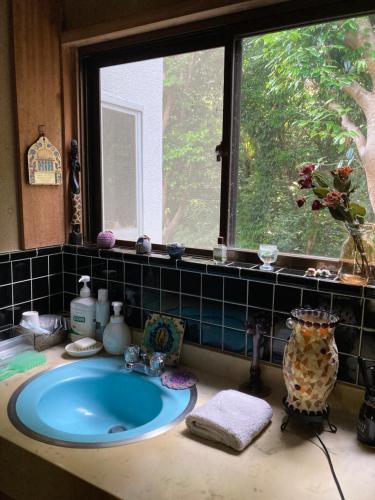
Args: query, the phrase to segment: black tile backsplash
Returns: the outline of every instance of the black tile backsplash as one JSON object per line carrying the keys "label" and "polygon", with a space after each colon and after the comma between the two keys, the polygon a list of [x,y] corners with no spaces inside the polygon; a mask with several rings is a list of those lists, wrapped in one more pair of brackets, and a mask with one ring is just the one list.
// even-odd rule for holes
{"label": "black tile backsplash", "polygon": [[161,291],[161,300],[160,311],[174,316],[180,316],[180,294],[166,291]]}
{"label": "black tile backsplash", "polygon": [[156,289],[149,288],[143,287],[143,308],[157,312],[161,311],[160,310],[160,291]]}
{"label": "black tile backsplash", "polygon": [[125,277],[126,283],[141,285],[142,281],[142,266],[138,264],[135,264],[126,262],[125,265]]}
{"label": "black tile backsplash", "polygon": [[148,315],[155,311],[185,318],[185,341],[233,354],[252,357],[252,332],[261,327],[264,333],[260,356],[262,360],[280,365],[287,340],[290,334],[285,322],[292,309],[302,305],[336,311],[342,318],[335,335],[340,357],[339,379],[354,384],[358,384],[358,367],[357,356],[360,354],[375,363],[375,294],[371,287],[360,287],[343,284],[334,277],[329,280],[305,278],[302,272],[275,268],[275,272],[262,272],[256,265],[236,263],[216,266],[208,260],[186,257],[174,264],[164,255],[143,256],[127,250],[102,250],[64,245],[22,252],[0,254],[0,330],[20,321],[22,311],[33,308],[42,312],[59,312],[63,309],[69,310],[71,300],[76,297],[80,287],[78,280],[81,274],[90,274],[93,294],[100,288],[108,288],[110,300],[124,300],[126,322],[134,328],[142,328]]}
{"label": "black tile backsplash", "polygon": [[27,280],[29,281],[24,281],[13,284],[13,298],[14,304],[22,303],[23,302],[30,301],[31,299],[31,280]]}
{"label": "black tile backsplash", "polygon": [[224,328],[223,341],[223,350],[233,353],[244,355],[245,353],[245,345],[246,339],[245,333],[230,329],[231,328]]}
{"label": "black tile backsplash", "polygon": [[200,298],[193,296],[181,294],[181,316],[184,318],[196,319],[200,320]]}
{"label": "black tile backsplash", "polygon": [[[92,275],[91,264],[92,259],[88,256],[77,255],[76,260],[76,270],[75,272],[80,275],[87,275],[91,276]],[[69,258],[71,258],[70,255]]]}
{"label": "black tile backsplash", "polygon": [[246,308],[245,306],[224,302],[224,326],[241,330],[245,330],[246,324]]}
{"label": "black tile backsplash", "polygon": [[294,309],[300,307],[301,295],[301,289],[287,286],[276,286],[275,292],[274,303],[274,310],[290,313],[289,312]]}
{"label": "black tile backsplash", "polygon": [[[4,254],[0,254],[0,330],[6,326],[19,323],[23,312],[33,309],[42,314],[61,312],[64,308],[63,299],[64,295],[63,270],[64,263],[68,272],[67,276],[71,276],[72,282],[76,282],[76,259],[75,255],[66,256],[63,264],[63,254],[61,245],[54,246]],[[70,299],[74,298],[76,294],[76,288]],[[75,253],[77,247],[71,247]]]}
{"label": "black tile backsplash", "polygon": [[8,263],[1,263],[0,266],[0,285],[3,285],[8,284],[12,282],[11,266],[11,262],[6,262]]}
{"label": "black tile backsplash", "polygon": [[141,294],[142,288],[138,286],[130,285],[126,284],[125,289],[125,302],[128,306],[141,307]]}
{"label": "black tile backsplash", "polygon": [[65,253],[63,255],[63,271],[66,272],[72,273],[76,274],[76,260],[77,258],[75,254]]}
{"label": "black tile backsplash", "polygon": [[323,309],[326,310],[331,310],[331,295],[332,294],[303,289],[302,294],[303,292],[302,301],[302,306],[306,307]]}
{"label": "black tile backsplash", "polygon": [[[17,324],[21,321],[22,312],[33,309],[42,314],[53,312],[61,312],[63,308],[63,259],[62,246],[55,246],[10,253],[0,254],[0,330],[12,324]],[[75,273],[75,255],[73,261],[66,260],[67,266],[72,264]]]}
{"label": "black tile backsplash", "polygon": [[[49,271],[48,256],[41,256],[43,257],[39,257],[31,259],[32,265],[32,278],[40,277],[45,276],[49,274]],[[14,262],[13,267],[18,264],[18,262]]]}
{"label": "black tile backsplash", "polygon": [[223,298],[223,278],[219,276],[211,275],[202,275],[202,297],[220,300],[224,299]]}
{"label": "black tile backsplash", "polygon": [[221,326],[202,323],[201,326],[201,339],[202,345],[217,348],[221,350],[222,348],[222,328]]}
{"label": "black tile backsplash", "polygon": [[[31,278],[31,268],[30,259],[26,259],[28,260],[21,260],[12,262],[12,270],[13,282],[15,282],[27,280]],[[35,260],[37,259],[32,259]]]}
{"label": "black tile backsplash", "polygon": [[108,280],[122,282],[124,281],[124,263],[119,261],[113,260],[108,260],[108,266],[107,270],[108,276]]}
{"label": "black tile backsplash", "polygon": [[247,281],[233,278],[224,278],[224,300],[228,302],[232,302],[242,304],[247,304]]}
{"label": "black tile backsplash", "polygon": [[193,272],[181,271],[181,292],[183,293],[195,295],[201,295],[201,274]]}
{"label": "black tile backsplash", "polygon": [[218,301],[202,298],[202,307],[201,320],[205,322],[213,324],[222,325],[223,317],[223,305],[221,301]]}
{"label": "black tile backsplash", "polygon": [[332,304],[332,308],[339,316],[342,323],[350,325],[354,325],[361,326],[363,303],[363,299],[338,295],[334,295]]}
{"label": "black tile backsplash", "polygon": [[[161,271],[161,289],[166,290],[178,292],[180,291],[180,276],[181,274],[179,270],[162,268]],[[127,276],[126,279],[128,280]]]}
{"label": "black tile backsplash", "polygon": [[360,333],[359,328],[339,324],[335,330],[335,338],[336,342],[339,352],[353,355],[358,357],[359,353]]}
{"label": "black tile backsplash", "polygon": [[248,301],[249,305],[268,309],[272,309],[273,299],[273,291],[274,287],[272,284],[253,282],[249,282]]}
{"label": "black tile backsplash", "polygon": [[160,267],[154,266],[143,266],[143,276],[142,280],[143,286],[155,288],[159,288],[160,286]]}
{"label": "black tile backsplash", "polygon": [[200,332],[201,322],[189,319],[185,321],[185,328],[184,339],[191,342],[198,344],[200,343]]}
{"label": "black tile backsplash", "polygon": [[32,283],[32,287],[33,299],[44,297],[49,295],[49,288],[48,277],[41,277],[43,278],[33,279]]}

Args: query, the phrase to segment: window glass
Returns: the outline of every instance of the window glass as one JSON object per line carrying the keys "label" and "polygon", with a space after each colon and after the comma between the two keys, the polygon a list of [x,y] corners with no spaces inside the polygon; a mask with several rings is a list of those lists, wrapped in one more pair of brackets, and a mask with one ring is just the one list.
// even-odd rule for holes
{"label": "window glass", "polygon": [[134,238],[138,231],[137,182],[137,170],[136,115],[130,113],[124,108],[119,107],[115,108],[102,103],[102,164],[105,168],[102,173],[103,183],[103,224],[106,229],[114,231],[117,238],[122,239]]}
{"label": "window glass", "polygon": [[[283,252],[337,257],[346,234],[343,223],[334,220],[327,210],[311,210],[311,200],[299,209],[296,204],[297,197],[307,193],[298,186],[298,173],[304,163],[319,164],[319,170],[331,177],[330,171],[349,164],[352,169],[352,184],[358,188],[351,198],[367,208],[367,219],[374,219],[367,188],[375,192],[375,184],[371,177],[371,158],[375,158],[375,130],[370,129],[369,122],[375,118],[375,101],[365,104],[367,92],[372,90],[375,77],[375,34],[368,17],[331,22],[242,39],[242,73],[240,99],[240,138],[238,175],[235,201],[236,227],[231,229],[236,247],[255,249],[262,243],[275,243]],[[366,173],[370,175],[367,186]]]}
{"label": "window glass", "polygon": [[215,147],[222,141],[224,48],[211,49],[101,68],[100,77],[102,112],[102,169],[103,223],[104,229],[111,229],[118,239],[135,239],[142,233],[148,234],[154,243],[165,244],[174,241],[180,241],[189,247],[202,248],[212,248],[219,234],[221,171],[221,163],[216,161]]}

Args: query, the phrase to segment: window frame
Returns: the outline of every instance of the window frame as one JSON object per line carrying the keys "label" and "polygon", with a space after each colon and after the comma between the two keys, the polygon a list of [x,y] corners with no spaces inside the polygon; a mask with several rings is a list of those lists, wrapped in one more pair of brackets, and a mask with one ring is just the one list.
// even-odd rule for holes
{"label": "window frame", "polygon": [[[109,109],[125,113],[134,117],[135,135],[135,155],[136,161],[135,170],[135,179],[137,196],[136,199],[136,213],[137,225],[134,229],[137,233],[136,238],[144,231],[143,194],[143,173],[142,169],[143,141],[143,107],[106,92],[102,92],[100,96],[105,98],[100,100],[100,115],[102,116],[103,107]],[[104,197],[104,184],[101,182],[101,201]],[[104,222],[104,211],[102,205],[102,214],[101,221]],[[101,143],[102,141],[103,134],[101,129]],[[103,152],[101,152],[101,159],[102,161]]]}
{"label": "window frame", "polygon": [[[352,1],[322,1],[306,0],[302,6],[296,1],[282,3],[237,14],[141,34],[117,40],[84,47],[79,50],[80,86],[81,103],[82,159],[85,197],[84,216],[84,234],[86,242],[94,242],[101,228],[102,202],[92,193],[101,193],[100,140],[100,103],[99,72],[102,67],[173,55],[224,46],[223,133],[221,147],[221,159],[220,232],[227,242],[229,259],[243,262],[258,263],[257,253],[252,249],[241,249],[233,247],[236,215],[232,199],[235,196],[238,164],[239,132],[239,102],[241,83],[241,40],[246,37],[351,17],[375,13],[375,9],[372,0],[358,0],[353,8]],[[304,268],[320,263],[334,268],[338,260],[330,257],[280,253],[278,261],[282,267]],[[212,251],[195,248],[187,248],[187,254],[211,257]],[[134,241],[116,240],[116,245],[134,249]],[[165,250],[165,245],[153,245],[153,249],[160,251]]]}

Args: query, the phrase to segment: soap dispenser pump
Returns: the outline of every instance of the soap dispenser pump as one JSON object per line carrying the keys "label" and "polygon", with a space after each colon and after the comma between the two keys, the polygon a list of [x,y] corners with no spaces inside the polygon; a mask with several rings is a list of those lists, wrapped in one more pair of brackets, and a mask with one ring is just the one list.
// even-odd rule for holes
{"label": "soap dispenser pump", "polygon": [[116,355],[122,355],[126,347],[128,347],[131,343],[131,334],[130,329],[124,321],[124,316],[120,314],[123,303],[115,301],[116,302],[112,302],[114,313],[110,318],[110,322],[105,328],[103,336],[103,342],[105,349],[109,354]]}

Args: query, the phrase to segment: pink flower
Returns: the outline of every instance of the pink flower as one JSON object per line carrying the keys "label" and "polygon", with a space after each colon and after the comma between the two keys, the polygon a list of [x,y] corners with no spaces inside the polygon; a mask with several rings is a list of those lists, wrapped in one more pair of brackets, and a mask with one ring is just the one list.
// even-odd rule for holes
{"label": "pink flower", "polygon": [[299,173],[300,176],[309,175],[313,174],[312,173],[315,169],[315,165],[313,164],[306,164],[301,170]]}
{"label": "pink flower", "polygon": [[302,207],[305,203],[306,201],[305,197],[301,196],[303,197],[299,197],[296,201],[298,207]]}
{"label": "pink flower", "polygon": [[303,175],[303,176],[299,181],[298,179],[298,183],[301,189],[308,189],[313,187],[313,180],[311,176],[312,175]]}
{"label": "pink flower", "polygon": [[323,199],[323,205],[330,208],[337,208],[342,202],[342,193],[340,193],[336,191],[330,191]]}
{"label": "pink flower", "polygon": [[320,201],[316,199],[316,200],[313,201],[312,206],[312,210],[319,210],[324,208],[324,207]]}

